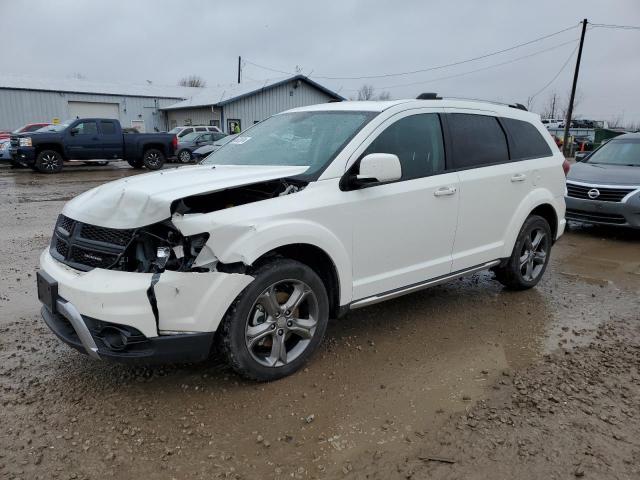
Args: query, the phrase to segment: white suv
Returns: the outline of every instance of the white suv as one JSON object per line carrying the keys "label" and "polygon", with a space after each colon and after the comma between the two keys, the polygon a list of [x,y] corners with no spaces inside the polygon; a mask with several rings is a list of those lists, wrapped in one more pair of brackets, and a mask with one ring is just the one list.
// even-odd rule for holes
{"label": "white suv", "polygon": [[467,101],[435,99],[380,102],[341,102],[304,107],[278,114],[248,129],[197,166],[162,171],[126,178],[94,188],[67,203],[57,222],[50,247],[42,253],[38,284],[44,320],[61,339],[92,357],[125,360],[193,361],[206,359],[213,347],[222,351],[235,370],[255,380],[273,380],[298,370],[321,343],[328,321],[349,311],[484,269],[493,269],[497,279],[511,289],[533,288],[545,272],[553,242],[565,231],[563,158],[536,115],[514,107]]}
{"label": "white suv", "polygon": [[180,139],[185,136],[191,133],[198,132],[221,132],[220,128],[216,126],[210,126],[198,125],[196,126],[177,126],[172,129],[168,132],[176,135]]}

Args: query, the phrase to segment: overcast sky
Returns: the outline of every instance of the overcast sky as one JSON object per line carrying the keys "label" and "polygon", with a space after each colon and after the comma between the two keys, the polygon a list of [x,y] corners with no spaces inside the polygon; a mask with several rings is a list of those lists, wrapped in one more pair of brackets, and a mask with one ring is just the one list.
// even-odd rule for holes
{"label": "overcast sky", "polygon": [[[89,80],[137,83],[175,84],[182,75],[199,74],[210,85],[236,82],[237,57],[284,72],[295,72],[297,66],[310,77],[349,98],[364,82],[373,85],[377,92],[388,91],[393,98],[411,98],[422,92],[437,92],[446,96],[481,98],[523,103],[554,78],[577,45],[579,27],[530,45],[463,65],[410,75],[358,80],[330,80],[319,77],[360,77],[418,70],[460,61],[510,47],[570,27],[586,17],[593,23],[640,25],[640,0],[534,1],[370,1],[360,0],[318,1],[108,0],[38,0],[20,1],[0,0],[3,51],[2,68],[3,73],[65,78],[79,72]],[[593,28],[587,31],[579,82],[581,101],[577,113],[586,118],[607,119],[623,116],[626,122],[640,120],[640,30]],[[567,98],[575,63],[575,54],[553,83],[534,99],[533,109],[540,111],[552,91]],[[242,81],[249,82],[284,76],[245,62]]]}

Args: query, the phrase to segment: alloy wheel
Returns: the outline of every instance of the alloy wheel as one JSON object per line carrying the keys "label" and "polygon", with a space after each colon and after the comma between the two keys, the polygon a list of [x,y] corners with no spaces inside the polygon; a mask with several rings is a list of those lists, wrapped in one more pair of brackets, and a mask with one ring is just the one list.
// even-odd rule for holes
{"label": "alloy wheel", "polygon": [[156,167],[160,165],[160,155],[155,152],[151,152],[147,154],[146,158],[146,162],[149,166],[154,167]]}
{"label": "alloy wheel", "polygon": [[549,240],[545,231],[540,228],[535,228],[527,236],[523,245],[519,261],[521,275],[525,281],[531,282],[538,278],[545,266],[549,248]]}
{"label": "alloy wheel", "polygon": [[52,153],[46,153],[41,158],[41,163],[42,167],[46,170],[53,171],[57,169],[59,162],[58,156]]}
{"label": "alloy wheel", "polygon": [[269,367],[278,367],[286,365],[296,359],[306,350],[315,334],[319,312],[318,300],[312,289],[303,281],[290,279],[276,282],[264,290],[253,304],[247,319],[245,330],[245,344],[253,359],[262,365]]}

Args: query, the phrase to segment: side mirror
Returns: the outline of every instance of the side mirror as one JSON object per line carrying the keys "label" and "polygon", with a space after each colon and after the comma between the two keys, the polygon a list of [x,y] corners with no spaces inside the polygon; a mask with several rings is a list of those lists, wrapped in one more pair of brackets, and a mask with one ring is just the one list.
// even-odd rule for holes
{"label": "side mirror", "polygon": [[76,127],[72,128],[71,128],[69,132],[72,136],[77,134],[79,133],[79,129]]}
{"label": "side mirror", "polygon": [[402,175],[402,171],[400,161],[397,155],[384,153],[373,153],[365,156],[360,162],[359,173],[356,177],[357,182],[363,185],[369,183],[385,183],[399,180]]}

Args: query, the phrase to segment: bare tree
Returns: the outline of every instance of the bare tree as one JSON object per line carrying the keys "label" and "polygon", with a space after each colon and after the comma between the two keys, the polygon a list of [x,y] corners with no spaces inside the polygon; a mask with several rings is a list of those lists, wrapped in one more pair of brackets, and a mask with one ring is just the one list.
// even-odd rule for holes
{"label": "bare tree", "polygon": [[376,96],[374,86],[367,84],[363,84],[360,88],[357,93],[357,97],[353,98],[352,96],[352,100],[362,101],[371,100],[388,100],[391,98],[391,94],[387,91],[382,92]]}
{"label": "bare tree", "polygon": [[195,75],[191,75],[184,77],[177,82],[179,86],[191,87],[202,88],[206,86],[206,82],[202,77]]}
{"label": "bare tree", "polygon": [[614,117],[613,117],[607,122],[610,129],[611,128],[623,128],[625,125],[624,119],[624,115],[623,114],[619,114]]}
{"label": "bare tree", "polygon": [[[581,90],[576,90],[573,108],[572,119],[576,119],[579,115],[577,113],[579,107],[582,103],[584,99],[584,96]],[[560,102],[559,113],[562,114],[558,117],[566,120],[568,112],[569,107],[570,95],[569,91],[564,101]]]}
{"label": "bare tree", "polygon": [[557,93],[554,90],[549,96],[545,102],[540,110],[540,114],[543,119],[555,119],[559,113],[559,107],[560,109],[559,100]]}

